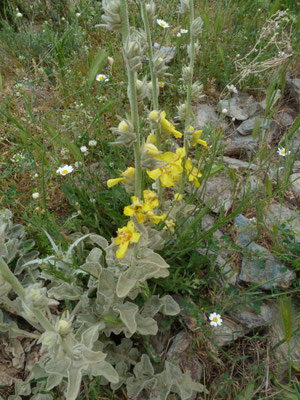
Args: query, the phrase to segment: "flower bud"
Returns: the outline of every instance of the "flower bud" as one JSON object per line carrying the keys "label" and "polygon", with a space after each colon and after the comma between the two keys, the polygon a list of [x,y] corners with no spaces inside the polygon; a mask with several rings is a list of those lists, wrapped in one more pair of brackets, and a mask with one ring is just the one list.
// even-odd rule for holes
{"label": "flower bud", "polygon": [[143,51],[141,37],[140,33],[136,31],[135,31],[129,35],[128,36],[125,42],[123,50],[124,50],[124,55],[128,63],[130,70],[134,71],[138,71],[141,67],[142,65],[142,61]]}
{"label": "flower bud", "polygon": [[163,78],[168,68],[166,64],[166,61],[161,52],[158,50],[155,54],[153,58],[154,70],[154,71],[158,78]]}
{"label": "flower bud", "polygon": [[63,319],[62,319],[58,322],[57,327],[58,333],[63,336],[67,335],[71,330],[71,323]]}
{"label": "flower bud", "polygon": [[188,66],[183,66],[182,71],[182,78],[185,84],[186,83],[187,83],[192,79],[193,73],[192,69]]}
{"label": "flower bud", "polygon": [[137,80],[136,81],[136,90],[137,98],[139,102],[143,101],[147,94],[147,87],[145,81]]}
{"label": "flower bud", "polygon": [[154,20],[155,14],[155,6],[156,8],[154,1],[150,1],[149,3],[146,3],[146,12],[149,20],[152,21]]}
{"label": "flower bud", "polygon": [[160,113],[156,110],[154,110],[149,113],[149,117],[151,121],[158,121],[159,117],[160,117]]}
{"label": "flower bud", "polygon": [[118,127],[118,130],[121,132],[127,132],[129,130],[129,126],[125,120],[123,120],[119,123]]}
{"label": "flower bud", "polygon": [[192,33],[194,37],[195,37],[199,36],[202,32],[203,25],[203,21],[201,17],[199,16],[193,21],[192,26]]}
{"label": "flower bud", "polygon": [[179,13],[186,15],[189,15],[190,13],[190,1],[188,0],[180,0],[180,4]]}
{"label": "flower bud", "polygon": [[177,106],[178,113],[177,118],[178,119],[183,121],[184,119],[185,121],[186,111],[186,104],[184,103]]}
{"label": "flower bud", "polygon": [[102,17],[104,24],[96,25],[97,26],[103,27],[111,31],[117,31],[121,29],[121,25],[120,6],[120,0],[102,0],[102,6],[104,14]]}
{"label": "flower bud", "polygon": [[204,97],[203,92],[202,94],[203,85],[196,81],[192,84],[191,93],[191,99],[194,100],[199,99],[203,97]]}

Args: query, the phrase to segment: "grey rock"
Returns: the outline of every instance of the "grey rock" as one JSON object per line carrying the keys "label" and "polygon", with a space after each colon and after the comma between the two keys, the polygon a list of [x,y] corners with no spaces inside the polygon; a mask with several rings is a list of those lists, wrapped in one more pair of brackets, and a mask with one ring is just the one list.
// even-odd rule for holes
{"label": "grey rock", "polygon": [[283,111],[278,113],[277,118],[278,121],[281,126],[286,127],[291,126],[293,124],[294,120],[293,116],[289,113],[285,111]]}
{"label": "grey rock", "polygon": [[248,162],[244,161],[238,159],[225,156],[219,161],[223,161],[229,168],[236,170],[243,171],[248,169],[253,170],[257,170],[258,168],[258,166],[254,164],[249,164]]}
{"label": "grey rock", "polygon": [[208,339],[214,344],[222,347],[228,345],[232,343],[237,339],[244,336],[246,334],[246,330],[239,324],[233,321],[228,320],[223,318],[223,322],[221,326],[214,327],[210,327],[212,328],[212,332],[213,333],[209,334]]}
{"label": "grey rock", "polygon": [[269,209],[266,214],[266,223],[272,225],[277,223],[275,222],[283,222],[287,224],[289,228],[295,231],[297,237],[300,238],[300,213],[292,210],[285,206],[281,206],[280,204],[276,203],[272,203]]}
{"label": "grey rock", "polygon": [[[254,139],[251,134],[247,136],[243,136],[236,132],[231,137],[226,140],[226,145],[224,149],[224,155],[226,156],[235,157],[250,153],[254,151],[258,148],[259,142],[259,134]],[[275,128],[275,125],[273,125],[272,129],[266,131],[264,135],[264,142],[269,143],[273,142],[273,136],[277,129],[277,123]]]}
{"label": "grey rock", "polygon": [[[271,355],[274,359],[272,364],[274,365],[273,371],[279,379],[287,378],[289,367],[292,363],[300,369],[300,338],[299,334],[294,334],[289,342],[285,341],[286,335],[286,329],[284,328],[284,324],[282,314],[280,307],[275,301],[270,304],[273,313],[276,317],[268,332],[268,336],[272,347],[275,347]],[[291,310],[291,330],[292,332],[296,330],[298,321],[297,317],[300,313],[300,309],[296,305],[292,305]],[[283,342],[278,346],[281,341]]]}
{"label": "grey rock", "polygon": [[262,106],[259,102],[255,102],[251,104],[250,103],[248,107],[247,106],[247,110],[250,118],[251,117],[261,115],[265,114],[264,113],[264,110]]}
{"label": "grey rock", "polygon": [[295,173],[300,172],[300,161],[295,161],[294,165],[293,166],[293,171],[292,169],[293,173]]}
{"label": "grey rock", "polygon": [[234,320],[241,324],[245,328],[250,330],[263,327],[270,325],[273,321],[275,316],[274,315],[271,308],[268,305],[264,304],[260,308],[260,312],[258,313],[254,311],[248,306],[242,306],[241,308],[232,310],[228,312],[229,316]]}
{"label": "grey rock", "polygon": [[258,233],[255,225],[249,220],[245,217],[242,215],[238,215],[234,220],[234,224],[237,228],[236,238],[238,245],[244,248],[254,241]]}
{"label": "grey rock", "polygon": [[300,105],[300,79],[298,78],[293,79],[287,76],[286,81],[286,87],[290,93],[293,98],[294,98],[298,105]]}
{"label": "grey rock", "polygon": [[259,132],[263,129],[268,130],[266,129],[270,129],[272,132],[276,132],[277,124],[273,121],[268,120],[264,121],[264,119],[259,117],[253,117],[243,122],[237,129],[237,130],[240,134],[244,136],[251,135],[253,131],[256,126],[259,126]]}
{"label": "grey rock", "polygon": [[248,256],[243,256],[241,271],[239,276],[239,280],[249,283],[253,283],[258,284],[261,288],[269,290],[273,287],[277,287],[279,286],[285,288],[289,286],[295,278],[296,276],[295,272],[290,270],[282,264],[280,264],[274,256],[265,248],[255,243],[251,243],[246,247],[249,251]]}
{"label": "grey rock", "polygon": [[[232,196],[234,186],[230,178],[223,175],[213,175],[206,183],[206,191],[204,197],[205,204],[209,204],[210,208],[215,212],[219,212],[223,207],[225,211],[228,211],[232,204],[233,198],[233,194]],[[201,193],[201,187],[200,190]]]}
{"label": "grey rock", "polygon": [[155,51],[159,51],[163,58],[165,59],[166,63],[170,63],[173,59],[175,55],[176,50],[175,47],[170,47],[162,46],[158,43],[154,43],[154,47]]}
{"label": "grey rock", "polygon": [[[183,368],[184,372],[189,371],[193,380],[196,382],[201,382],[202,377],[203,373],[203,366],[198,358],[196,353],[193,347],[193,340],[192,336],[184,331],[180,331],[176,336],[167,354],[166,360],[173,360]],[[197,397],[196,392],[188,399],[193,400]]]}
{"label": "grey rock", "polygon": [[300,173],[295,173],[290,176],[291,188],[294,194],[297,198],[300,198]]}
{"label": "grey rock", "polygon": [[224,109],[228,110],[225,114],[225,115],[235,119],[243,121],[249,118],[249,113],[246,108],[242,107],[239,103],[237,99],[238,98],[232,98],[229,100],[221,100],[218,105],[218,109],[220,113]]}
{"label": "grey rock", "polygon": [[196,124],[200,129],[204,128],[206,124],[211,123],[216,123],[218,120],[218,116],[215,110],[214,106],[212,106],[208,104],[198,104],[194,109],[195,118],[196,120]]}

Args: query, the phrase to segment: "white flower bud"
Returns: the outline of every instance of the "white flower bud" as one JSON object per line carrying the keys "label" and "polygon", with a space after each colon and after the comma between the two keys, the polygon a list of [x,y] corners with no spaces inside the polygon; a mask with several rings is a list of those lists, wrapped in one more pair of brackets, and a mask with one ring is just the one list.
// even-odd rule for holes
{"label": "white flower bud", "polygon": [[36,192],[32,194],[32,198],[34,199],[38,199],[40,196],[41,195],[37,192]]}

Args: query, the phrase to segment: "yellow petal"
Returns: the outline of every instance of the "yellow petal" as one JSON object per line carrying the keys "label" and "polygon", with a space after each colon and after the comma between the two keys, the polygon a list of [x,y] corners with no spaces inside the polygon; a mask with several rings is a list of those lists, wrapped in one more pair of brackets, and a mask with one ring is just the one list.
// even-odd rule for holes
{"label": "yellow petal", "polygon": [[131,238],[131,242],[136,243],[139,241],[141,234],[137,232],[134,232]]}
{"label": "yellow petal", "polygon": [[160,177],[162,173],[160,169],[161,168],[159,168],[152,171],[148,171],[147,169],[147,172],[148,176],[154,180],[158,179],[159,175]]}
{"label": "yellow petal", "polygon": [[163,187],[169,187],[174,186],[174,182],[173,177],[169,174],[162,174],[160,178],[161,183]]}
{"label": "yellow petal", "polygon": [[125,180],[125,178],[113,178],[115,179],[110,179],[107,181],[107,185],[109,188],[119,183],[120,182],[126,181]]}
{"label": "yellow petal", "polygon": [[121,243],[117,251],[116,252],[116,257],[119,258],[123,258],[127,250],[129,243],[130,242],[126,242],[122,244]]}
{"label": "yellow petal", "polygon": [[131,178],[133,177],[135,172],[135,168],[133,167],[128,167],[121,175],[124,177]]}
{"label": "yellow petal", "polygon": [[127,229],[132,233],[134,233],[134,225],[133,221],[129,221],[127,225]]}
{"label": "yellow petal", "polygon": [[138,223],[141,223],[145,220],[146,216],[144,213],[140,212],[136,212],[136,215]]}
{"label": "yellow petal", "polygon": [[148,136],[146,142],[147,143],[151,144],[155,144],[156,142],[156,135],[152,134],[151,134],[149,135]]}
{"label": "yellow petal", "polygon": [[123,214],[127,216],[133,216],[135,212],[135,211],[132,206],[128,206],[124,207],[124,209]]}

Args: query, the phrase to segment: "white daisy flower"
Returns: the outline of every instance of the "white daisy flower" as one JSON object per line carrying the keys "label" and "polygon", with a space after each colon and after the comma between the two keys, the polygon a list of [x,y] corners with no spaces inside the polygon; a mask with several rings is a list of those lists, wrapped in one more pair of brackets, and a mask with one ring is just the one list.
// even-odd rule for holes
{"label": "white daisy flower", "polygon": [[159,87],[164,87],[164,82],[159,81],[158,84]]}
{"label": "white daisy flower", "polygon": [[19,12],[16,14],[17,19],[18,18],[22,18],[23,16],[23,14]]}
{"label": "white daisy flower", "polygon": [[162,27],[165,28],[169,28],[169,24],[165,21],[161,19],[157,19],[157,24]]}
{"label": "white daisy flower", "polygon": [[236,87],[232,84],[230,85],[226,85],[226,87],[230,93],[234,93],[237,94],[238,92]]}
{"label": "white daisy flower", "polygon": [[38,199],[40,196],[41,195],[37,192],[36,192],[32,194],[32,198],[34,199]]}
{"label": "white daisy flower", "polygon": [[99,82],[104,82],[102,81],[107,82],[109,81],[109,79],[106,75],[102,74],[98,74],[96,77],[96,80]]}
{"label": "white daisy flower", "polygon": [[277,153],[281,156],[285,157],[287,155],[291,154],[291,151],[286,152],[285,148],[280,148],[280,147],[277,149]]}
{"label": "white daisy flower", "polygon": [[180,29],[180,33],[183,34],[189,33],[188,32],[188,30],[186,29]]}
{"label": "white daisy flower", "polygon": [[222,109],[222,114],[225,114],[229,111],[225,108]]}
{"label": "white daisy flower", "polygon": [[222,324],[222,319],[220,315],[215,313],[216,312],[212,313],[211,313],[209,317],[210,321],[210,325],[217,327],[218,325],[221,326]]}
{"label": "white daisy flower", "polygon": [[82,153],[86,153],[88,150],[86,146],[82,146],[81,145],[80,150]]}
{"label": "white daisy flower", "polygon": [[97,146],[97,141],[95,140],[90,140],[88,143],[88,144],[90,147],[94,147]]}
{"label": "white daisy flower", "polygon": [[73,167],[68,165],[66,165],[57,169],[56,173],[62,175],[66,175],[72,172],[73,171]]}

